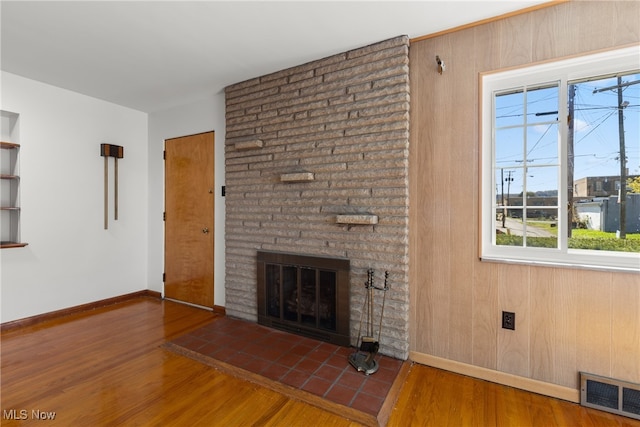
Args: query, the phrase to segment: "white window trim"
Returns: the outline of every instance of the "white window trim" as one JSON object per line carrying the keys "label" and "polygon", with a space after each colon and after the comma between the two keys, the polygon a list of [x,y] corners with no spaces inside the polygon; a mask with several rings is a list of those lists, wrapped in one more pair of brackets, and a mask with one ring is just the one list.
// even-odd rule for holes
{"label": "white window trim", "polygon": [[[640,254],[636,253],[568,249],[567,227],[568,219],[562,208],[558,220],[559,249],[527,247],[495,246],[495,213],[492,199],[495,186],[493,134],[494,130],[492,124],[494,93],[501,90],[525,85],[529,86],[560,81],[559,105],[558,109],[560,141],[559,150],[562,166],[559,170],[558,184],[560,189],[567,188],[566,166],[567,162],[567,82],[594,77],[640,70],[640,46],[635,46],[535,65],[499,72],[485,73],[480,75],[482,142],[481,176],[482,180],[481,197],[481,260],[514,263],[640,272]],[[567,191],[559,191],[558,202],[560,207],[567,205]]]}

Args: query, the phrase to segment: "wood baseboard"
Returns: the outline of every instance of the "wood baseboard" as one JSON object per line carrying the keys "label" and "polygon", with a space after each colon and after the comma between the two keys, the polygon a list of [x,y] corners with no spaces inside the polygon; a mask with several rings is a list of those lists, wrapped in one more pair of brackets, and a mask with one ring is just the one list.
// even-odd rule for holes
{"label": "wood baseboard", "polygon": [[226,308],[223,306],[215,305],[214,303],[213,307],[204,306],[176,299],[165,297],[160,297],[165,300],[170,301],[181,304],[187,305],[204,310],[211,311],[216,314],[223,315],[221,316],[226,316]]}
{"label": "wood baseboard", "polygon": [[0,331],[3,332],[34,325],[42,322],[98,308],[142,297],[148,297],[161,299],[161,293],[149,290],[143,290],[127,294],[97,301],[67,308],[37,315],[0,324]]}
{"label": "wood baseboard", "polygon": [[410,360],[425,365],[480,379],[524,390],[535,393],[576,403],[580,403],[580,390],[549,383],[489,369],[460,362],[450,360],[412,351],[409,356]]}

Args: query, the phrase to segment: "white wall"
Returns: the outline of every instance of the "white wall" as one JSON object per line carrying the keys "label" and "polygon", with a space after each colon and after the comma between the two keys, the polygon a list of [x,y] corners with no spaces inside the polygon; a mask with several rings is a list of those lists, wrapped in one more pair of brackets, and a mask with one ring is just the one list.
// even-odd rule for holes
{"label": "white wall", "polygon": [[[1,109],[19,113],[21,193],[21,240],[29,244],[25,248],[0,250],[1,321],[5,322],[142,290],[147,288],[148,150],[147,114],[7,73],[1,72]],[[100,142],[124,146],[124,158],[119,161],[119,221],[113,221],[113,198],[109,197],[110,219],[108,231],[103,226],[103,189],[104,159],[99,152]],[[113,159],[109,159],[110,175],[113,178]],[[114,182],[110,179],[110,190]]]}
{"label": "white wall", "polygon": [[224,241],[225,201],[221,194],[221,187],[224,183],[225,101],[223,92],[203,100],[166,110],[156,112],[149,114],[149,142],[148,146],[149,176],[148,234],[149,238],[148,266],[149,290],[163,292],[162,274],[164,270],[164,225],[161,214],[164,210],[164,163],[162,155],[164,148],[164,140],[177,137],[211,131],[215,131],[215,197],[214,300],[215,306],[225,306],[225,245]]}

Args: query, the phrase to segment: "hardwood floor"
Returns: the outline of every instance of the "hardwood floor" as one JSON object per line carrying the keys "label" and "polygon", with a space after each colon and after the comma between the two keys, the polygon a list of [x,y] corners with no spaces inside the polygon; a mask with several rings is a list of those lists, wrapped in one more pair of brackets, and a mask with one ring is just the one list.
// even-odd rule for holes
{"label": "hardwood floor", "polygon": [[[355,426],[359,424],[271,390],[220,372],[196,361],[170,352],[159,347],[165,342],[203,325],[214,317],[212,313],[181,304],[144,297],[106,307],[1,333],[1,412],[3,426],[40,424],[38,417],[56,416],[45,425],[76,426],[184,426]],[[499,426],[640,426],[640,422],[553,399],[419,365],[414,364],[389,421],[388,426]]]}

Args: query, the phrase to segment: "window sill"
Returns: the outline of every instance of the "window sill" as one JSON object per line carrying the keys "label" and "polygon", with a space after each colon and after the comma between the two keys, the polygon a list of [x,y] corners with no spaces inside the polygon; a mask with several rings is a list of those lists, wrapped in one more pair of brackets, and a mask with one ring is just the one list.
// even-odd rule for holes
{"label": "window sill", "polygon": [[640,254],[633,254],[620,260],[625,262],[619,262],[614,265],[596,264],[591,264],[586,262],[572,261],[557,261],[538,259],[508,258],[497,256],[480,256],[480,262],[486,262],[523,265],[541,267],[579,269],[626,273],[640,273]]}

